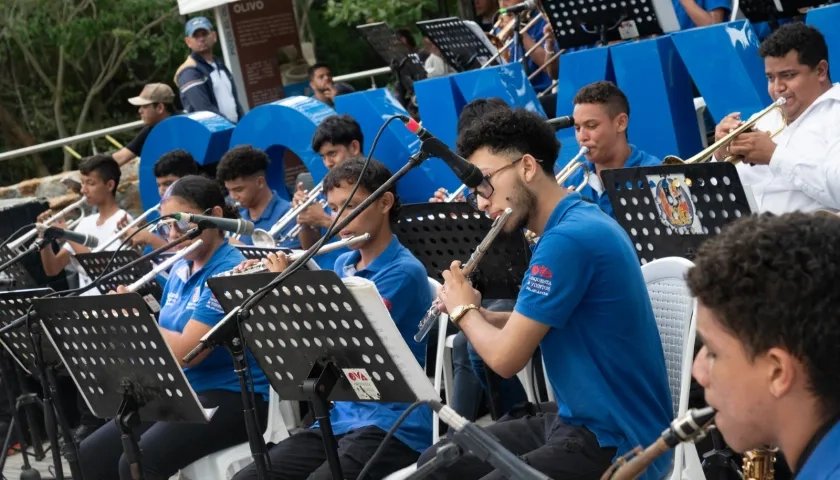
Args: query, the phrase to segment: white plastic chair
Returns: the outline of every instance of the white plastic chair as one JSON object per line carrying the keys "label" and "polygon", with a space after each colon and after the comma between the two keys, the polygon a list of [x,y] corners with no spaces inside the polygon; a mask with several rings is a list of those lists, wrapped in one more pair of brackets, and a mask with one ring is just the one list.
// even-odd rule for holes
{"label": "white plastic chair", "polygon": [[[193,463],[181,470],[181,478],[191,480],[229,480],[241,469],[252,463],[250,445],[246,442],[211,454]],[[268,410],[267,428],[263,436],[266,443],[276,444],[289,436],[289,428],[296,427],[294,409],[289,402],[281,402],[277,393],[271,388]]]}
{"label": "white plastic chair", "polygon": [[[694,264],[688,260],[677,257],[668,257],[651,262],[642,266],[642,271],[652,305],[664,352],[675,418],[683,415],[687,411],[696,331],[695,323],[696,311],[696,302],[691,296],[685,281],[685,274]],[[694,444],[680,444],[675,448],[673,465],[669,480],[701,480],[705,478],[696,448]]]}

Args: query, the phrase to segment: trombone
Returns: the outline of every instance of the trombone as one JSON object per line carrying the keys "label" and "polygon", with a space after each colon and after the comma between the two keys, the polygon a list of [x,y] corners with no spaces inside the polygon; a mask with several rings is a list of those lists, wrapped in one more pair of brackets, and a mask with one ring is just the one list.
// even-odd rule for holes
{"label": "trombone", "polygon": [[[274,239],[293,222],[297,219],[298,215],[315,202],[323,190],[323,180],[309,192],[307,199],[298,206],[290,210],[284,215],[267,231],[260,229],[256,229],[251,236],[253,245],[262,248],[274,248],[278,241]],[[295,237],[300,232],[301,228],[299,224],[282,237],[280,241]],[[324,202],[318,202],[323,206]]]}
{"label": "trombone", "polygon": [[[73,211],[77,209],[81,210],[82,205],[86,202],[86,197],[81,197],[80,199],[66,207],[42,223],[44,225],[49,225],[66,216]],[[22,251],[24,250],[23,246],[33,240],[37,236],[38,232],[36,228],[33,228],[25,234],[7,244],[8,248],[14,251]]]}
{"label": "trombone", "polygon": [[160,208],[160,204],[158,204],[143,213],[123,228],[117,232],[106,242],[100,245],[91,251],[92,253],[96,253],[104,251],[111,245],[117,241],[130,230],[135,227],[146,218],[153,213],[158,212]]}
{"label": "trombone", "polygon": [[[782,107],[786,102],[785,98],[781,97],[772,104],[759,112],[751,119],[731,131],[724,137],[687,160],[684,160],[674,155],[666,156],[663,160],[663,165],[672,165],[691,164],[708,162],[714,158],[714,153],[719,149],[727,146],[739,135],[753,129],[760,120],[774,111],[778,110],[783,119],[782,126],[773,132],[769,132],[771,139],[785,129],[787,122],[787,118]],[[722,160],[735,164],[740,163],[744,157],[737,155],[729,155]]]}

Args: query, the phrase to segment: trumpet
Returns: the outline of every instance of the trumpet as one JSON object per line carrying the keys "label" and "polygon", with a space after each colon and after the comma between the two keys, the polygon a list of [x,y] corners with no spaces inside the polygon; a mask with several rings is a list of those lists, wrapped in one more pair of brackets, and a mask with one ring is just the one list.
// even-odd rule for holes
{"label": "trumpet", "polygon": [[[316,252],[315,256],[324,254],[346,247],[351,247],[369,240],[371,235],[366,233],[361,235],[356,236],[330,243],[323,246]],[[240,271],[230,270],[217,275],[215,277],[225,277],[260,273],[266,271],[267,267],[261,263],[259,263]],[[298,251],[286,256],[292,263],[307,253],[304,251]]]}
{"label": "trumpet", "polygon": [[[703,163],[711,160],[718,149],[726,147],[739,135],[753,129],[760,120],[777,109],[783,118],[782,126],[774,132],[769,132],[771,139],[784,130],[787,123],[787,118],[782,107],[786,102],[785,98],[781,97],[772,104],[754,116],[753,118],[734,129],[727,135],[689,159],[683,160],[676,156],[672,155],[666,156],[663,160],[663,164],[670,165]],[[743,157],[735,155],[730,155],[722,160],[736,164],[742,161]]]}
{"label": "trumpet", "polygon": [[695,442],[703,438],[712,426],[716,410],[710,406],[705,408],[688,410],[685,415],[674,420],[655,442],[643,450],[639,446],[617,459],[601,476],[601,480],[629,480],[637,478],[652,463],[661,455],[667,451],[675,448],[678,444],[686,442]]}
{"label": "trumpet", "polygon": [[96,253],[104,251],[111,245],[117,241],[130,230],[138,225],[146,218],[153,213],[158,212],[160,208],[160,204],[158,204],[143,213],[123,228],[117,232],[106,242],[100,245],[96,248],[92,250],[92,253]]}
{"label": "trumpet", "polygon": [[[482,69],[489,66],[500,57],[507,62],[509,62],[509,48],[512,44],[514,39],[512,35],[514,26],[516,22],[511,21],[506,26],[498,35],[488,34],[491,41],[498,50],[491,58],[481,65]],[[518,32],[520,36],[526,34],[528,30],[534,26],[538,21],[544,17],[542,12],[537,12],[539,13],[529,20]],[[544,35],[540,41],[536,42],[535,46],[525,53],[525,57],[529,57],[537,47],[545,42],[546,38]],[[501,20],[497,20],[494,30],[499,26]],[[522,13],[530,15],[530,11]]]}
{"label": "trumpet", "polygon": [[[461,271],[466,277],[473,273],[494,240],[502,230],[512,213],[512,209],[507,207],[494,221],[488,233],[477,247],[468,260],[461,268]],[[437,323],[441,314],[439,301],[437,299],[423,317],[418,326],[418,331],[413,338],[417,342],[422,342],[431,330],[433,326]]]}
{"label": "trumpet", "polygon": [[203,244],[203,240],[199,239],[188,246],[172,255],[163,262],[155,266],[152,270],[130,285],[126,287],[129,292],[134,292],[144,285],[152,281],[161,273],[167,270],[178,261],[195,250]]}
{"label": "trumpet", "polygon": [[578,153],[555,177],[558,184],[562,184],[572,176],[579,168],[583,168],[584,172],[583,180],[574,190],[578,192],[584,188],[588,184],[589,178],[591,172],[585,163],[579,160],[589,152],[589,148],[583,145],[580,149]]}
{"label": "trumpet", "polygon": [[[292,221],[296,221],[298,215],[315,202],[323,190],[323,181],[312,189],[305,201],[298,206],[290,210],[284,215],[267,231],[260,229],[256,229],[251,236],[254,246],[265,248],[272,248],[276,246],[277,242],[276,237],[292,223]],[[280,241],[293,237],[290,230]],[[292,231],[296,230],[295,235],[300,232],[300,228],[295,227]]]}
{"label": "trumpet", "polygon": [[[41,223],[44,225],[49,225],[63,218],[76,209],[81,209],[82,205],[86,202],[86,198],[82,197],[43,222]],[[22,236],[8,243],[7,247],[14,251],[20,251],[24,249],[23,246],[28,243],[36,237],[38,233],[37,229],[33,228]]]}

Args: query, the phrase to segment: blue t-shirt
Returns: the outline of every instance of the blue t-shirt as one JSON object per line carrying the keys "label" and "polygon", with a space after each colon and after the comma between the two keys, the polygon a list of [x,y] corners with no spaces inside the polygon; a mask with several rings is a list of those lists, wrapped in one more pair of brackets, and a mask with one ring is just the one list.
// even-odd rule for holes
{"label": "blue t-shirt", "polygon": [[[416,343],[413,338],[418,324],[432,303],[432,297],[425,268],[394,236],[387,248],[365,268],[357,271],[355,266],[361,258],[359,251],[351,251],[339,257],[335,264],[335,270],[340,277],[356,276],[370,280],[374,283],[400,332],[420,365],[425,366],[426,342]],[[340,435],[362,427],[375,426],[387,432],[410,404],[403,403],[349,402],[335,402],[330,416],[334,433]],[[422,452],[431,445],[432,429],[432,411],[425,405],[414,410],[401,425],[395,434],[396,438],[415,451]]]}
{"label": "blue t-shirt", "polygon": [[[291,203],[281,197],[274,191],[272,191],[272,198],[260,216],[255,219],[251,219],[249,209],[240,207],[239,212],[242,218],[255,224],[255,228],[269,231],[285,213],[289,211],[291,207]],[[287,248],[300,248],[300,243],[296,236],[295,238],[287,240],[277,246]],[[251,236],[242,235],[239,240],[246,245],[253,245]],[[295,226],[297,222],[291,222],[281,234],[285,234]]]}
{"label": "blue t-shirt", "polygon": [[[551,85],[552,81],[551,77],[544,70],[530,81],[536,93],[539,93],[545,90]],[[544,28],[548,23],[542,18],[537,21],[527,31],[528,36],[535,42],[539,42],[543,37],[543,32]],[[513,43],[508,48],[510,55],[511,63],[516,59],[521,63],[522,57],[527,51],[522,49],[520,45]],[[529,75],[541,67],[529,58],[528,61],[528,70],[526,73]],[[496,34],[500,33],[501,29],[497,29],[493,32]],[[536,11],[531,15],[537,15]]]}
{"label": "blue t-shirt", "polygon": [[837,422],[819,442],[814,450],[807,459],[800,472],[796,473],[796,478],[804,480],[840,480],[840,440],[840,422]]}
{"label": "blue t-shirt", "polygon": [[[559,416],[564,423],[584,426],[594,433],[602,447],[616,447],[619,456],[639,445],[646,446],[655,441],[674,417],[663,350],[651,304],[635,251],[625,232],[594,205],[583,200],[578,193],[570,193],[555,208],[535,249],[515,305],[515,312],[552,327],[540,343],[548,376],[556,397]],[[640,479],[659,480],[667,473],[671,460],[670,455],[662,455]]]}
{"label": "blue t-shirt", "polygon": [[[728,16],[731,12],[732,0],[695,0],[698,6],[709,12],[721,8],[725,10],[724,17],[724,21],[728,21]],[[681,30],[684,30],[697,27],[691,19],[679,0],[673,0],[673,4],[675,11]]]}
{"label": "blue t-shirt", "polygon": [[[347,248],[340,248],[340,249],[314,257],[314,259],[321,269],[333,269],[339,256],[351,251]],[[323,208],[327,215],[333,216],[330,208],[325,205]],[[327,228],[319,228],[320,236],[324,236],[327,232]],[[340,236],[336,235],[331,239],[329,243],[332,243],[340,240]],[[318,200],[327,200],[324,196],[320,195]]]}
{"label": "blue t-shirt", "polygon": [[[662,160],[649,154],[639,149],[633,145],[630,145],[630,154],[624,166],[626,168],[649,166],[657,166],[662,164]],[[615,219],[615,215],[608,196],[604,190],[598,191],[590,183],[583,188],[579,193],[583,196],[590,199],[594,202],[606,213]],[[564,183],[564,187],[577,187],[583,181],[584,171],[581,167]],[[588,161],[584,161],[591,174],[595,174],[595,165]]]}
{"label": "blue t-shirt", "polygon": [[[163,305],[159,315],[159,325],[167,330],[182,333],[189,320],[195,320],[213,327],[226,315],[207,284],[207,279],[213,276],[229,270],[240,264],[245,258],[236,248],[225,242],[214,253],[209,261],[198,272],[190,273],[192,262],[184,260],[180,261],[173,266],[163,292]],[[193,389],[198,393],[210,390],[224,390],[240,392],[240,387],[231,356],[223,348],[216,348],[197,366],[183,368],[185,375]],[[248,359],[250,363],[255,391],[268,399],[269,384],[263,372],[249,352]]]}

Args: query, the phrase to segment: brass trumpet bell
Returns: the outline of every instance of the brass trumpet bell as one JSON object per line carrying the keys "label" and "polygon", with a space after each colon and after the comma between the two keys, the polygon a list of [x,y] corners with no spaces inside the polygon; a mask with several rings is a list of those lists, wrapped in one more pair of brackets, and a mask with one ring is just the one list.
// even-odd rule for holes
{"label": "brass trumpet bell", "polygon": [[[787,123],[787,118],[782,107],[785,103],[785,98],[779,98],[772,104],[757,114],[750,120],[744,123],[716,142],[687,160],[684,160],[674,155],[666,156],[663,160],[663,165],[674,165],[703,163],[711,160],[716,151],[729,145],[739,135],[753,129],[760,120],[777,109],[783,120],[782,126],[774,132],[769,132],[771,139],[784,130]],[[728,155],[723,161],[736,164],[742,161],[744,157],[737,155]]]}

